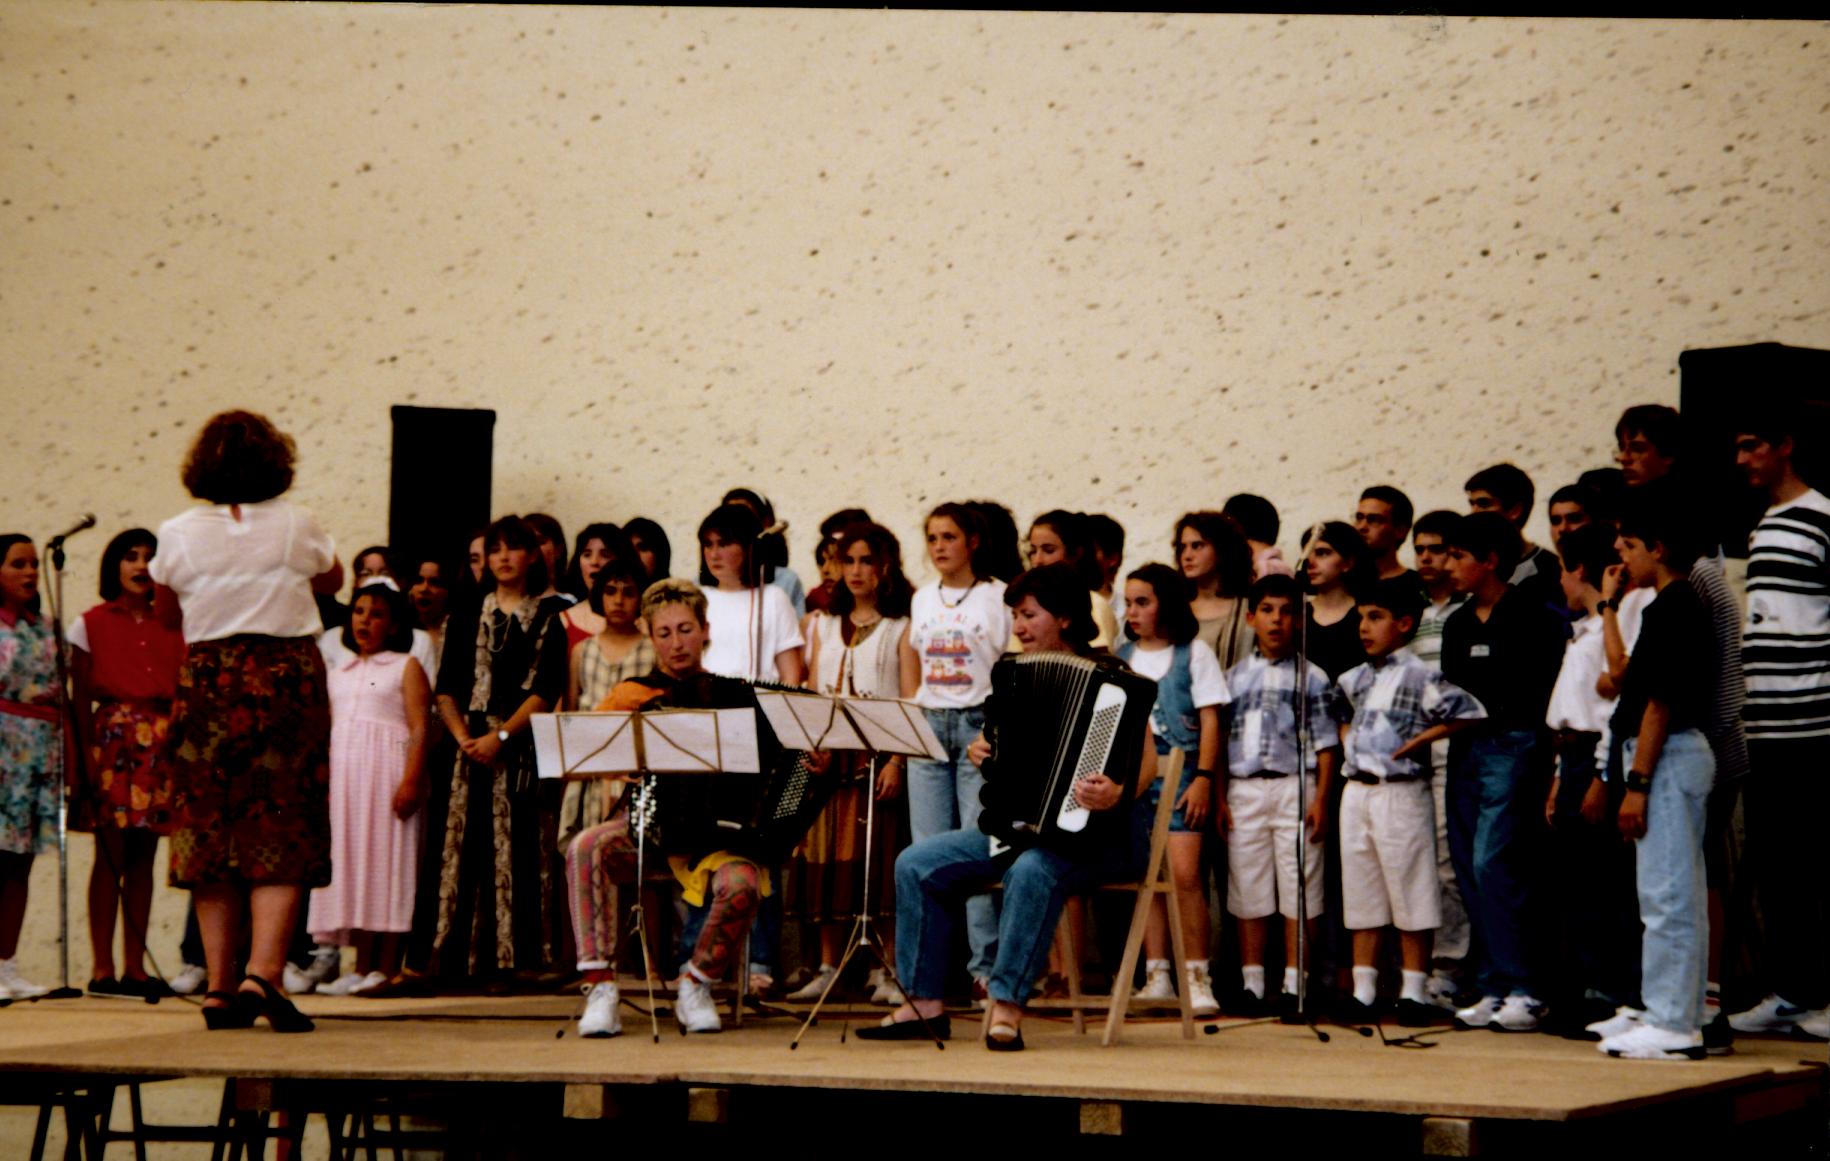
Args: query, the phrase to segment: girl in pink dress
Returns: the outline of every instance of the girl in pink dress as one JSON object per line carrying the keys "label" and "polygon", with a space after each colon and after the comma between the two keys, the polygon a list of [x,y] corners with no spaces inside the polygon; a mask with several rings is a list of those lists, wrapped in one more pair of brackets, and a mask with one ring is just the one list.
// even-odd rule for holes
{"label": "girl in pink dress", "polygon": [[413,620],[405,597],[392,587],[372,584],[357,591],[342,643],[355,652],[327,674],[332,715],[330,804],[332,837],[332,880],[312,893],[307,929],[320,944],[355,946],[355,971],[317,989],[332,995],[360,994],[378,987],[400,970],[401,934],[410,931],[424,822],[419,812],[427,790],[424,762],[431,696],[429,679],[409,653]]}

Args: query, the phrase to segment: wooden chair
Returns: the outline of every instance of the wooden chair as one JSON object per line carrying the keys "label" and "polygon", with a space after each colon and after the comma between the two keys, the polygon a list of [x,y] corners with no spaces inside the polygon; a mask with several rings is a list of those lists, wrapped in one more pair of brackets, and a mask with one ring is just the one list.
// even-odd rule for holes
{"label": "wooden chair", "polygon": [[1177,993],[1183,1039],[1194,1039],[1194,1019],[1185,976],[1180,969],[1187,959],[1177,891],[1168,859],[1168,835],[1185,755],[1179,749],[1159,759],[1158,779],[1162,790],[1152,826],[1149,849],[1142,877],[1136,881],[1101,885],[1096,892],[1131,892],[1136,899],[1124,950],[1109,996],[1089,996],[1081,992],[1080,969],[1081,932],[1075,926],[1072,907],[1064,908],[1054,941],[1066,970],[1069,995],[1063,998],[1032,1000],[1028,1007],[1038,1010],[1071,1010],[1075,1032],[1085,1034],[1085,1011],[1103,1009],[1108,1012],[1101,1044],[1108,1046],[1116,1043],[1131,1002],[1134,975],[1154,900],[1161,896],[1165,901],[1174,962],[1178,967]]}

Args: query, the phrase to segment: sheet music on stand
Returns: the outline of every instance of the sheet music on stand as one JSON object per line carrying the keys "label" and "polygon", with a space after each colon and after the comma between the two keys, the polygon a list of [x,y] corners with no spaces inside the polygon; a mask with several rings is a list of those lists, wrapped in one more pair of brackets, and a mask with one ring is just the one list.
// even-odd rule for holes
{"label": "sheet music on stand", "polygon": [[644,773],[761,773],[755,712],[747,708],[727,709],[674,709],[626,712],[599,711],[532,715],[531,724],[538,775],[542,778],[583,778]]}
{"label": "sheet music on stand", "polygon": [[784,747],[808,751],[858,750],[881,754],[945,760],[947,754],[927,721],[926,712],[911,702],[893,699],[877,699],[758,689],[756,694],[760,708]]}

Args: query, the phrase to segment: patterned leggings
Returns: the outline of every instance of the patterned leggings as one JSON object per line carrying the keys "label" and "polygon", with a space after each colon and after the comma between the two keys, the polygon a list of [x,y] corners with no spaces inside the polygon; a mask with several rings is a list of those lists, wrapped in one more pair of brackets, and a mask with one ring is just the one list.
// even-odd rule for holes
{"label": "patterned leggings", "polygon": [[[578,968],[582,971],[611,971],[617,944],[616,918],[619,886],[634,884],[636,851],[628,832],[627,814],[619,814],[604,823],[580,832],[565,854],[568,893],[578,951]],[[760,869],[748,861],[732,861],[721,866],[711,877],[708,916],[694,949],[690,966],[705,980],[724,979],[756,915],[760,896]]]}

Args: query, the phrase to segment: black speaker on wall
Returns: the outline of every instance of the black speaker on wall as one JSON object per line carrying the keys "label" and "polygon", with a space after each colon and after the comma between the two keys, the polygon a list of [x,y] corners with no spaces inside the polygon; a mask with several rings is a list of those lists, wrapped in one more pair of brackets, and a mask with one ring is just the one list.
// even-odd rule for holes
{"label": "black speaker on wall", "polygon": [[451,562],[453,568],[463,560],[469,535],[489,523],[491,504],[494,410],[433,408],[398,405],[391,408],[393,432],[388,543],[407,561],[422,552]]}
{"label": "black speaker on wall", "polygon": [[1794,460],[1806,482],[1821,491],[1830,491],[1830,351],[1769,343],[1687,350],[1680,355],[1680,408],[1693,444],[1692,455],[1702,469],[1698,482],[1714,510],[1705,515],[1719,528],[1720,542],[1728,556],[1745,558],[1749,534],[1764,510],[1766,500],[1752,491],[1735,467],[1734,441],[1741,418],[1754,406],[1778,401],[1795,405],[1802,420]]}

